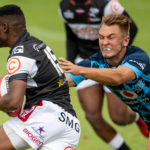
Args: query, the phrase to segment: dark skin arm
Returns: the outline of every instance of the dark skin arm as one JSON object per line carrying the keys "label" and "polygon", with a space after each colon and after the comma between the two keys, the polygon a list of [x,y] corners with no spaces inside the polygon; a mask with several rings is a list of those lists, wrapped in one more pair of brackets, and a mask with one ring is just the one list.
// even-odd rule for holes
{"label": "dark skin arm", "polygon": [[21,80],[14,80],[9,83],[9,88],[8,93],[1,97],[0,100],[0,110],[5,111],[3,112],[7,112],[15,110],[19,108],[21,108],[23,101],[26,89],[27,86],[25,82]]}

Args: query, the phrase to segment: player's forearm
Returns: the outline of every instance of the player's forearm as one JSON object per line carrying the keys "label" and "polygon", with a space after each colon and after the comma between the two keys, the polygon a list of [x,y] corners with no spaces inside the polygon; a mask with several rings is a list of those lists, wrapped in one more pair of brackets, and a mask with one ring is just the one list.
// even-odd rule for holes
{"label": "player's forearm", "polygon": [[88,68],[82,68],[79,74],[85,77],[86,78],[87,78],[100,82],[102,84],[110,85],[114,86],[112,85],[116,85],[120,84],[116,82],[118,81],[116,81],[114,77],[113,79],[114,74],[111,70],[113,69],[108,70],[110,69],[105,70],[107,69]]}
{"label": "player's forearm", "polygon": [[98,68],[88,68],[82,67],[81,69],[80,67],[80,72],[78,73],[86,78],[89,78],[96,81],[101,82],[99,83],[108,85],[115,86],[125,83],[124,82],[130,81],[131,80],[129,76],[129,78],[126,77],[128,76],[124,74],[127,74],[121,71],[123,70],[119,69],[114,69],[106,68],[102,69]]}
{"label": "player's forearm", "polygon": [[66,78],[68,82],[68,86],[71,87],[75,86],[75,82],[68,76],[66,74]]}
{"label": "player's forearm", "polygon": [[0,98],[0,110],[6,112],[16,110],[18,108],[16,104],[15,106],[14,103],[13,103],[10,95],[8,94],[4,95],[4,96]]}

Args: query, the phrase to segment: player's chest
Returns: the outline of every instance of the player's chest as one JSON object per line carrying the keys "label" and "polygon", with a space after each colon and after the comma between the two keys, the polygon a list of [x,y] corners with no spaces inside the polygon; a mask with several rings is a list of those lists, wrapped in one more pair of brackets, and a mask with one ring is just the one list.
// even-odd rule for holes
{"label": "player's chest", "polygon": [[96,24],[101,22],[102,14],[103,16],[102,10],[101,10],[94,6],[73,6],[66,8],[62,10],[62,15],[67,22],[70,23],[86,23],[93,24],[97,23]]}

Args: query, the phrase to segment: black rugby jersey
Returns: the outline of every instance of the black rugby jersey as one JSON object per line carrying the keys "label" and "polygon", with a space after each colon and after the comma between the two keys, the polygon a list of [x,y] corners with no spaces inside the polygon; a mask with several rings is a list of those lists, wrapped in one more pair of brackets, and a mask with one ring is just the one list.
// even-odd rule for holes
{"label": "black rugby jersey", "polygon": [[[125,14],[125,15],[129,16],[122,6],[121,6],[117,0],[83,0],[78,2],[77,0],[62,0],[60,4],[60,13],[63,19],[65,24],[66,34],[67,57],[67,59],[73,62],[77,55],[81,56],[79,57],[86,58],[92,55],[98,51],[99,51],[98,34],[101,22],[103,16],[108,14],[115,13]],[[132,20],[131,27],[131,36],[130,44],[137,32],[137,28],[134,22]]]}
{"label": "black rugby jersey", "polygon": [[30,108],[34,105],[38,103],[39,101],[44,100],[50,101],[56,104],[57,104],[72,114],[75,115],[75,113],[70,102],[69,88],[67,82],[67,81],[63,72],[59,65],[55,56],[50,48],[40,40],[34,37],[30,36],[28,32],[25,32],[20,38],[17,42],[15,46],[11,49],[10,54],[8,58],[7,67],[8,73],[10,76],[9,83],[13,80],[22,80],[27,83],[26,96],[26,104],[25,108]]}

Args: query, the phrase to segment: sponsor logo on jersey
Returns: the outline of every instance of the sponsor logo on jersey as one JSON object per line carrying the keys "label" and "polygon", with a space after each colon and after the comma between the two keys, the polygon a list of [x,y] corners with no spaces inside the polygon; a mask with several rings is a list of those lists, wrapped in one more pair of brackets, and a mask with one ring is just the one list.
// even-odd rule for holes
{"label": "sponsor logo on jersey", "polygon": [[74,14],[71,10],[67,10],[63,13],[65,18],[68,19],[73,19],[74,18]]}
{"label": "sponsor logo on jersey", "polygon": [[111,3],[111,5],[110,5],[112,13],[123,14],[121,13],[125,10],[124,9],[120,4],[118,1],[119,0],[112,0]]}
{"label": "sponsor logo on jersey", "polygon": [[63,79],[59,79],[58,83],[57,81],[59,87],[60,87],[65,84],[62,82],[64,82]]}
{"label": "sponsor logo on jersey", "polygon": [[45,43],[40,43],[42,44],[33,44],[34,51],[35,49],[38,53],[41,49],[42,51],[45,47],[46,49],[46,47]]}
{"label": "sponsor logo on jersey", "polygon": [[78,8],[74,11],[79,15],[81,15],[85,13],[85,10],[81,8]]}
{"label": "sponsor logo on jersey", "polygon": [[128,104],[126,105],[131,105],[138,104],[144,102],[149,102],[150,100],[149,98],[145,98],[143,99],[130,101],[124,101],[124,103]]}
{"label": "sponsor logo on jersey", "polygon": [[89,16],[92,17],[97,17],[95,16],[99,13],[99,9],[92,7],[89,9]]}
{"label": "sponsor logo on jersey", "polygon": [[70,146],[68,146],[63,150],[72,150],[74,149]]}
{"label": "sponsor logo on jersey", "polygon": [[101,18],[97,17],[98,12],[99,14],[99,9],[93,7],[89,9],[89,13],[88,14],[90,17],[88,19],[89,22],[100,22],[101,20]]}
{"label": "sponsor logo on jersey", "polygon": [[33,44],[34,51],[35,49],[38,53],[39,51],[39,50],[37,46],[37,44]]}
{"label": "sponsor logo on jersey", "polygon": [[17,57],[13,57],[9,59],[7,65],[7,70],[9,75],[11,75],[15,73],[19,70],[21,66],[21,62],[19,58]]}
{"label": "sponsor logo on jersey", "polygon": [[18,46],[13,49],[13,54],[24,53],[24,46],[22,45],[23,46]]}
{"label": "sponsor logo on jersey", "polygon": [[128,99],[136,99],[138,96],[135,92],[124,90],[119,93],[124,97]]}
{"label": "sponsor logo on jersey", "polygon": [[42,100],[41,102],[40,102],[36,105],[32,106],[31,109],[26,109],[21,113],[18,115],[18,117],[21,121],[26,122],[28,119],[38,106],[43,106]]}
{"label": "sponsor logo on jersey", "polygon": [[32,143],[33,142],[39,147],[44,143],[39,139],[30,131],[26,128],[24,128],[23,131],[28,137],[31,141],[32,139]]}
{"label": "sponsor logo on jersey", "polygon": [[33,130],[37,135],[36,137],[40,138],[40,139],[44,140],[44,136],[43,136],[45,133],[44,127],[42,126],[38,127],[31,127]]}
{"label": "sponsor logo on jersey", "polygon": [[143,71],[144,69],[146,65],[146,64],[141,63],[136,61],[137,60],[129,60],[129,62],[131,62],[136,63]]}
{"label": "sponsor logo on jersey", "polygon": [[80,126],[78,122],[74,122],[76,121],[71,117],[67,115],[63,112],[61,112],[59,117],[57,118],[62,122],[63,122],[68,126],[74,129],[75,129],[75,131],[79,133],[80,131]]}

